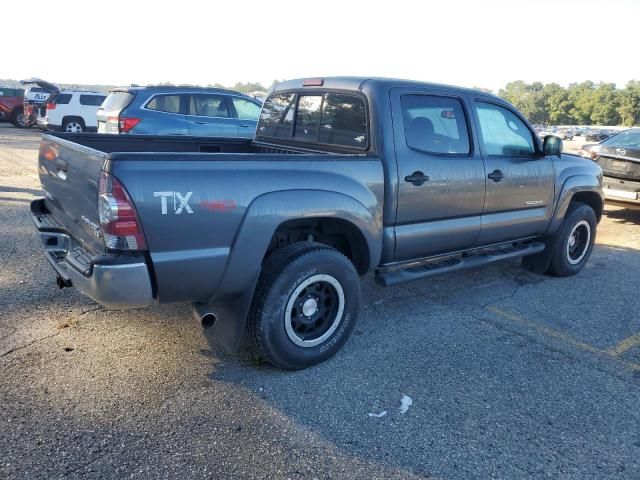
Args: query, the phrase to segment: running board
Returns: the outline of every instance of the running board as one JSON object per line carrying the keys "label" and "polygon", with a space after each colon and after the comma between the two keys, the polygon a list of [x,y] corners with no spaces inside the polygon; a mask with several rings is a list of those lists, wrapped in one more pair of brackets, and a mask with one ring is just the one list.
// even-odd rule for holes
{"label": "running board", "polygon": [[376,283],[383,286],[389,286],[442,274],[481,266],[501,260],[532,255],[541,252],[545,249],[545,244],[541,242],[535,242],[516,246],[510,245],[477,250],[466,255],[445,258],[440,260],[432,260],[419,265],[397,270],[377,273],[375,277]]}

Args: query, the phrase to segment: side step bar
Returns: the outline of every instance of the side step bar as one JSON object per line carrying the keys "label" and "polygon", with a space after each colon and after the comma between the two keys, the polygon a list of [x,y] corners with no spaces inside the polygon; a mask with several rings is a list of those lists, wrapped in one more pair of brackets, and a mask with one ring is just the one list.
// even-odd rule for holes
{"label": "side step bar", "polygon": [[541,252],[545,249],[545,244],[541,242],[534,242],[515,246],[510,245],[471,251],[467,256],[463,255],[428,261],[423,264],[402,269],[376,273],[375,282],[382,286],[389,286],[451,272],[472,268],[507,259],[532,255]]}

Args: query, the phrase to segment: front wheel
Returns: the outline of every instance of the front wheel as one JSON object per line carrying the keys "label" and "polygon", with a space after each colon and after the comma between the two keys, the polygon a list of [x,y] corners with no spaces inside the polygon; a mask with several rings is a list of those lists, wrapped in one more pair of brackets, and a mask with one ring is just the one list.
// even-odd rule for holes
{"label": "front wheel", "polygon": [[587,262],[592,252],[595,241],[597,220],[594,210],[588,205],[577,202],[572,202],[568,209],[558,237],[555,251],[553,255],[549,269],[549,273],[556,276],[568,276],[577,274]]}
{"label": "front wheel", "polygon": [[360,302],[360,285],[358,273],[348,258],[333,248],[313,242],[300,242],[276,251],[265,263],[256,291],[248,323],[249,333],[260,355],[274,366],[286,369],[302,369],[330,358],[342,347],[349,337],[356,323]]}

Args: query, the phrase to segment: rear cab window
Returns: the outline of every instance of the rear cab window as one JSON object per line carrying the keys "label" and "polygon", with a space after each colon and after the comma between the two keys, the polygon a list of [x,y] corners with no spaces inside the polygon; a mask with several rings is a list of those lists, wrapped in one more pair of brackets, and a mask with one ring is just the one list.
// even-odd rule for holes
{"label": "rear cab window", "polygon": [[303,144],[314,144],[362,150],[368,147],[368,127],[366,106],[363,98],[355,94],[327,92],[301,92],[299,93],[287,93],[272,95],[266,100],[261,113],[257,131],[257,137],[275,138]]}

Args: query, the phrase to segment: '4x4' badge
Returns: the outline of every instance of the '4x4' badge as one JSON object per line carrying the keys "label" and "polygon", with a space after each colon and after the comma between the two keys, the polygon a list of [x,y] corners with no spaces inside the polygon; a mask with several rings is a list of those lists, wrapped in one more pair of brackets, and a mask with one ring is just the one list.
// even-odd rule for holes
{"label": "'4x4' badge", "polygon": [[172,203],[174,214],[178,215],[185,211],[189,214],[193,213],[192,209],[188,204],[193,192],[188,192],[184,195],[179,192],[162,191],[160,192],[153,192],[154,197],[160,197],[161,201],[161,215],[168,215],[168,199],[172,199]]}

